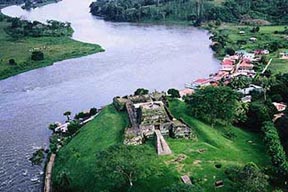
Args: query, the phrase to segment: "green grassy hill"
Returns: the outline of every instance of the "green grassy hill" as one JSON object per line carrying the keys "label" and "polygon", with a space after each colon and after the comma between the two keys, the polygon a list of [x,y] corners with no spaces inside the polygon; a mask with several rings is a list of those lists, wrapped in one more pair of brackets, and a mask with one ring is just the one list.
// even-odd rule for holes
{"label": "green grassy hill", "polygon": [[[243,165],[249,162],[255,162],[258,166],[263,167],[269,163],[269,159],[265,152],[263,143],[259,135],[253,134],[234,127],[219,127],[213,128],[191,117],[187,114],[185,102],[174,100],[170,102],[170,110],[175,117],[184,119],[198,134],[198,141],[194,141],[183,139],[166,139],[174,154],[170,156],[157,156],[153,145],[155,141],[150,141],[145,145],[149,145],[149,150],[155,151],[155,160],[157,163],[157,169],[163,170],[163,175],[159,175],[139,181],[136,181],[134,186],[131,191],[150,191],[155,191],[159,192],[163,187],[179,182],[181,175],[187,174],[205,188],[205,191],[214,191],[214,182],[217,180],[224,180],[224,188],[215,189],[215,191],[231,191],[229,182],[224,173],[225,168],[234,165]],[[58,174],[62,171],[68,172],[71,179],[71,185],[74,191],[102,191],[94,188],[95,182],[93,174],[93,165],[95,162],[95,154],[101,150],[105,149],[114,144],[121,143],[124,129],[128,124],[128,118],[126,114],[121,112],[117,112],[113,106],[109,104],[100,114],[97,118],[83,127],[78,135],[59,151],[53,172],[54,182]],[[231,140],[226,137],[227,133],[235,133],[235,138]],[[220,164],[221,168],[216,168],[215,164]],[[142,162],[146,164],[150,162]]]}

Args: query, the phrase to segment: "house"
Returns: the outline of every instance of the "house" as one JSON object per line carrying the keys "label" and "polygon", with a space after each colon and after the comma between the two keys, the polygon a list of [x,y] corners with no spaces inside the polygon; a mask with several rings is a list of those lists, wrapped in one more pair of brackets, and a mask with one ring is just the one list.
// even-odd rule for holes
{"label": "house", "polygon": [[243,59],[248,59],[245,61],[249,60],[251,61],[255,58],[255,54],[253,53],[245,53],[247,54],[243,54]]}
{"label": "house", "polygon": [[232,65],[221,65],[221,71],[225,71],[230,72],[234,70],[234,66]]}
{"label": "house", "polygon": [[198,79],[196,80],[191,83],[187,83],[186,82],[185,87],[188,88],[196,89],[203,86],[207,86],[210,85],[210,81],[212,80],[209,79]]}
{"label": "house", "polygon": [[241,63],[240,64],[238,67],[238,70],[252,70],[254,66],[253,64],[248,63],[244,61]]}
{"label": "house", "polygon": [[229,58],[224,58],[221,64],[224,65],[234,65],[235,64],[235,60],[233,60]]}
{"label": "house", "polygon": [[247,54],[248,52],[244,50],[239,50],[235,52],[236,55],[240,55],[241,56]]}
{"label": "house", "polygon": [[283,59],[288,59],[288,51],[284,51],[286,52],[281,52],[280,54],[280,58]]}
{"label": "house", "polygon": [[249,38],[249,40],[253,42],[257,41],[257,38],[253,37]]}
{"label": "house", "polygon": [[272,104],[274,105],[278,112],[283,112],[287,107],[288,106],[282,103],[273,102]]}
{"label": "house", "polygon": [[249,86],[249,87],[241,89],[240,89],[236,92],[242,93],[244,95],[249,95],[252,91],[263,92],[263,88],[261,86],[257,86],[257,85],[252,84],[250,85]]}
{"label": "house", "polygon": [[266,50],[255,50],[254,53],[256,55],[265,55],[269,54],[269,51],[265,49]]}
{"label": "house", "polygon": [[181,98],[185,96],[191,95],[195,92],[193,91],[195,90],[187,88],[179,91],[180,97]]}
{"label": "house", "polygon": [[241,102],[246,103],[250,103],[252,98],[252,96],[250,95],[248,95],[246,96],[242,98],[241,97]]}

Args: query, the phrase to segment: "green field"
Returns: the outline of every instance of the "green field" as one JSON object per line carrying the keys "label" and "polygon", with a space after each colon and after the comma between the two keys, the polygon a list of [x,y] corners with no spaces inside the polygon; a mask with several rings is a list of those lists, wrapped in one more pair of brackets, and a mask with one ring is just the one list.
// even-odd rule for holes
{"label": "green field", "polygon": [[[149,150],[155,151],[155,161],[157,161],[157,169],[165,170],[165,174],[158,176],[148,178],[140,181],[136,181],[134,186],[131,191],[143,192],[158,191],[168,185],[179,182],[181,175],[187,174],[205,188],[205,191],[227,191],[231,190],[231,186],[223,171],[231,165],[244,165],[249,162],[255,162],[259,167],[263,167],[269,164],[269,159],[265,152],[264,146],[260,136],[256,134],[247,132],[238,128],[232,127],[219,127],[213,128],[187,115],[185,102],[174,100],[170,102],[170,109],[174,116],[183,118],[197,133],[198,137],[198,141],[194,141],[183,139],[174,139],[168,138],[167,140],[173,152],[173,155],[157,157],[153,141],[148,142]],[[83,127],[78,135],[73,138],[71,142],[64,146],[57,155],[56,163],[53,172],[53,181],[62,170],[68,172],[71,178],[71,185],[74,191],[100,191],[94,188],[93,183],[95,182],[93,174],[93,164],[95,161],[95,154],[101,150],[105,149],[114,144],[122,143],[122,137],[124,129],[128,124],[128,118],[125,113],[118,113],[113,106],[109,104],[100,114],[97,118]],[[214,182],[217,180],[224,180],[224,188],[214,189]],[[233,133],[237,136],[230,141],[225,135],[228,131]],[[181,162],[174,161],[181,156],[185,157]],[[216,168],[214,164],[221,164],[222,168]],[[150,162],[143,162],[144,164]]]}
{"label": "green field", "polygon": [[[285,26],[282,25],[278,26],[261,26],[259,32],[253,33],[251,32],[252,26],[248,26],[229,24],[224,24],[215,30],[221,33],[227,35],[228,38],[226,47],[231,47],[236,50],[240,50],[253,51],[259,49],[269,48],[269,44],[274,41],[277,42],[287,42],[288,40],[284,37],[288,35],[278,34],[273,33],[276,31],[281,31],[285,30]],[[268,69],[270,69],[274,73],[288,73],[288,60],[284,60],[280,59],[279,53],[282,51],[287,51],[288,49],[280,49],[266,56],[269,58],[273,58],[272,62]],[[244,40],[248,43],[244,45],[239,45],[238,40]],[[254,42],[248,40],[253,36],[258,39]],[[246,34],[239,34],[239,31],[244,31]]]}
{"label": "green field", "polygon": [[[52,65],[54,62],[86,55],[99,52],[104,50],[98,45],[84,43],[73,40],[68,37],[27,37],[16,40],[11,38],[4,30],[8,23],[3,20],[0,24],[0,80],[26,71],[50,65]],[[44,60],[40,61],[33,61],[30,59],[32,50],[41,50],[44,54]],[[9,65],[9,59],[14,59],[18,65]]]}

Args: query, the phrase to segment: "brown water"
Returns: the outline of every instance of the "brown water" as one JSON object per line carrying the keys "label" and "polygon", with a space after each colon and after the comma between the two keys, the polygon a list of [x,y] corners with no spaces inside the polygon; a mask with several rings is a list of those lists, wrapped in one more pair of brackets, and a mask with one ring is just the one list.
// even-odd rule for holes
{"label": "brown water", "polygon": [[209,47],[209,35],[206,31],[191,27],[175,26],[162,26],[106,22],[89,14],[89,5],[92,0],[63,0],[62,2],[45,6],[28,12],[17,6],[13,6],[3,9],[3,13],[10,16],[15,16],[30,20],[46,21],[48,19],[71,22],[75,31],[73,38],[84,42],[97,43],[105,48],[106,52],[69,60],[58,62],[51,66],[31,71],[0,81],[0,191],[41,191],[42,181],[30,181],[34,177],[42,179],[40,173],[42,167],[32,167],[28,159],[35,147],[46,145],[50,133],[47,128],[48,123],[64,119],[63,112],[69,110],[76,112],[93,107],[99,107],[111,102],[113,96],[129,94],[139,87],[143,87],[153,90],[166,90],[172,87],[180,89],[184,87],[184,83],[200,77],[205,77],[219,68],[218,63]]}

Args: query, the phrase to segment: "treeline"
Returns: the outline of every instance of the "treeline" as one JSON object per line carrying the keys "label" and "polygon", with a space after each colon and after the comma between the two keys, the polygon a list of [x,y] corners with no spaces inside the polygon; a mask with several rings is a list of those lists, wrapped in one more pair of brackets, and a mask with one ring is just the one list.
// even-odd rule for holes
{"label": "treeline", "polygon": [[214,1],[200,0],[116,0],[98,0],[90,5],[91,13],[97,16],[101,16],[108,20],[117,21],[127,21],[131,22],[146,21],[155,21],[159,20],[163,21],[167,20],[191,22],[195,25],[199,25],[202,21],[217,20],[227,22],[234,22],[247,21],[255,19],[260,19],[267,20],[273,23],[281,24],[288,23],[288,5],[287,0],[278,0],[274,1],[266,0],[259,1],[251,0],[228,0],[220,4],[215,3]]}
{"label": "treeline", "polygon": [[18,19],[20,18],[11,18],[7,17],[7,21],[9,25],[5,30],[5,32],[14,38],[28,37],[36,37],[51,36],[55,37],[66,36],[70,36],[73,34],[73,30],[71,27],[70,23],[64,23],[52,20],[47,21],[47,24],[44,24],[37,21],[32,21],[34,22]]}

